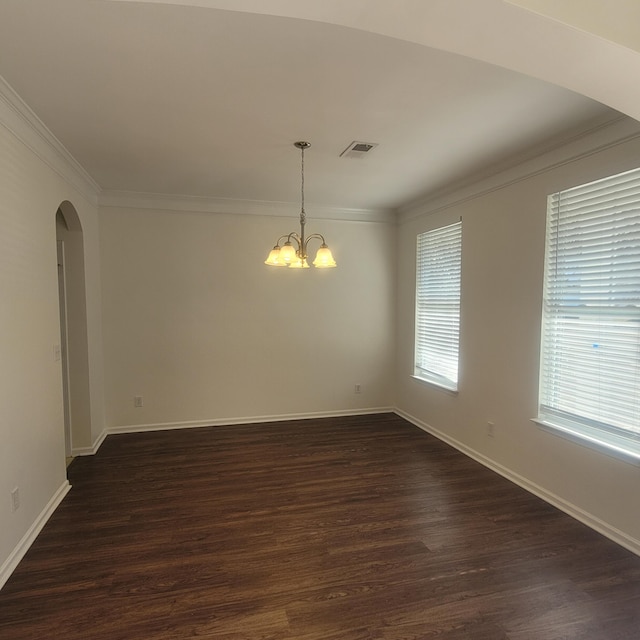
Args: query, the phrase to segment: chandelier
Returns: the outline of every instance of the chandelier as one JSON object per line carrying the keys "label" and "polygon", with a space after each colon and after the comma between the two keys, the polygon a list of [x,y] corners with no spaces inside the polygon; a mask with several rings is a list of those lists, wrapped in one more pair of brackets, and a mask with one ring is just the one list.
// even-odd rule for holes
{"label": "chandelier", "polygon": [[[299,141],[294,143],[295,147],[301,150],[301,201],[300,224],[300,233],[292,232],[281,236],[269,254],[265,264],[272,266],[278,266],[298,269],[309,268],[307,261],[307,247],[310,240],[317,239],[321,241],[321,245],[312,264],[317,268],[327,268],[336,267],[336,263],[322,235],[317,233],[305,237],[306,216],[304,206],[304,151],[310,147],[310,142]],[[283,241],[282,247],[279,245]]]}

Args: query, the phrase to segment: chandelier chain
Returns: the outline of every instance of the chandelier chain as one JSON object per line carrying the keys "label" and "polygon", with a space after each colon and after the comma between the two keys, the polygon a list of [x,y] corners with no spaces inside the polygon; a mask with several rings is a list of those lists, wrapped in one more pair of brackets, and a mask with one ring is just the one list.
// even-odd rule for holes
{"label": "chandelier chain", "polygon": [[304,207],[304,151],[305,147],[301,145],[301,220],[304,222],[306,219],[306,215]]}

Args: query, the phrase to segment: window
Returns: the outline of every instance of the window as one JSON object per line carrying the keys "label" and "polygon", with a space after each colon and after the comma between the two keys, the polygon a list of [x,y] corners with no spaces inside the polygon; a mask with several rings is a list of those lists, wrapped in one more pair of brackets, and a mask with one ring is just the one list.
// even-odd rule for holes
{"label": "window", "polygon": [[417,378],[431,382],[451,390],[457,390],[459,337],[462,222],[420,234],[417,239],[416,325],[415,346],[415,365],[414,374]]}
{"label": "window", "polygon": [[539,409],[539,421],[583,439],[640,459],[640,169],[553,194],[548,199]]}

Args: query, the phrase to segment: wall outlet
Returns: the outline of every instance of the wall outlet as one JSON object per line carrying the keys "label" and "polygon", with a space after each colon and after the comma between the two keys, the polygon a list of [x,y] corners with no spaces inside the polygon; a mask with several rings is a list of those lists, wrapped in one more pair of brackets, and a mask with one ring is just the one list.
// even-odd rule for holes
{"label": "wall outlet", "polygon": [[18,510],[20,506],[20,500],[19,489],[16,485],[11,491],[11,507],[13,513]]}
{"label": "wall outlet", "polygon": [[142,396],[135,396],[134,399],[134,407],[139,408],[143,407],[144,405]]}
{"label": "wall outlet", "polygon": [[491,421],[487,421],[487,436],[493,438],[495,435],[495,423]]}
{"label": "wall outlet", "polygon": [[55,344],[53,348],[53,357],[56,362],[61,360],[61,345],[59,344]]}
{"label": "wall outlet", "polygon": [[355,394],[359,394],[362,393],[362,387],[360,383],[354,385],[354,392]]}

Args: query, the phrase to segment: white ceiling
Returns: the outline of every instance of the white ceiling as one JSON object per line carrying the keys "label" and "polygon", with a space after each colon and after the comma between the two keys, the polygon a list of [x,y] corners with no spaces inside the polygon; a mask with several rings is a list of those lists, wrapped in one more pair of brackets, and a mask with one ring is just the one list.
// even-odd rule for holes
{"label": "white ceiling", "polygon": [[[577,59],[574,52],[583,46],[583,57],[606,49],[614,63],[618,56],[639,57],[636,51],[499,0],[253,0],[172,2],[113,0],[0,0],[0,73],[106,193],[123,191],[266,202],[296,202],[299,198],[299,153],[291,144],[306,139],[313,145],[306,155],[306,199],[309,205],[362,209],[395,209],[471,176],[484,173],[619,114],[585,95],[590,95],[630,115],[630,94],[610,90],[611,76],[594,57],[588,63],[596,69],[588,75],[584,57]],[[353,139],[380,145],[361,161],[338,156]],[[530,38],[541,50],[522,55]],[[548,47],[538,42],[542,28],[549,31]],[[515,34],[506,21],[496,28],[496,14],[519,30]]]}

